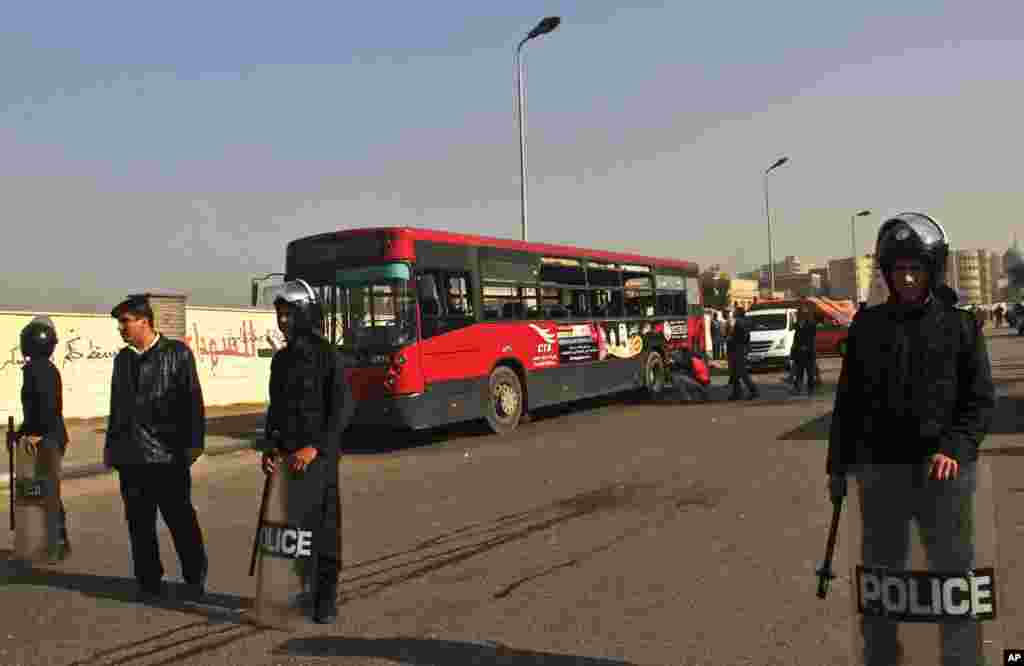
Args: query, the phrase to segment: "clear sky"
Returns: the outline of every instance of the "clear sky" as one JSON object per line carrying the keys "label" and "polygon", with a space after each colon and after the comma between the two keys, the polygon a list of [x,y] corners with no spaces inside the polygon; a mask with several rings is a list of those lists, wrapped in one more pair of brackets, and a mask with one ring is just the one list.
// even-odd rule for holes
{"label": "clear sky", "polygon": [[878,214],[858,220],[858,250],[868,252],[882,213],[908,207],[932,212],[944,222],[956,248],[1006,249],[1021,219],[1024,103],[1024,2],[917,1],[696,3],[583,1],[297,2],[53,3],[44,1],[7,5],[0,28],[0,208],[4,232],[0,306],[43,308],[109,306],[127,292],[148,287],[186,290],[195,304],[245,304],[250,276],[281,270],[288,239],[350,226],[404,224],[519,238],[519,171],[513,57],[518,40],[544,15],[561,15],[559,30],[527,44],[530,240],[634,251],[744,269],[768,260],[762,171],[781,155],[792,160],[768,177],[777,258],[793,253],[809,261],[850,255],[850,214],[866,207]]}

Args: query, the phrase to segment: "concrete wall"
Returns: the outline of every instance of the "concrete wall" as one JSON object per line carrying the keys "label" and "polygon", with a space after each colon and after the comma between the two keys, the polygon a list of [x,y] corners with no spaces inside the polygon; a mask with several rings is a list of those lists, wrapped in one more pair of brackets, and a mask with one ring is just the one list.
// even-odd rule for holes
{"label": "concrete wall", "polygon": [[[64,387],[64,414],[66,418],[106,417],[108,413],[113,357],[124,345],[117,330],[117,324],[109,315],[74,313],[0,312],[0,428],[6,428],[7,417],[12,414],[19,424],[21,420],[20,392],[22,381],[21,367],[24,363],[19,350],[19,331],[37,314],[48,314],[58,329],[59,342],[52,360],[61,371]],[[270,360],[275,349],[284,343],[272,310],[211,308],[186,306],[185,311],[185,340],[195,355],[206,405],[225,405],[243,403],[261,403],[267,401]]]}

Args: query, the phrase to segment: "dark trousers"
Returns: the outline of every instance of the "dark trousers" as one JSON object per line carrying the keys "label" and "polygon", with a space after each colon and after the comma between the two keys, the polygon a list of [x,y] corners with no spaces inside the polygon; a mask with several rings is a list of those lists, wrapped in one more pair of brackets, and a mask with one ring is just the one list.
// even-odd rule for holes
{"label": "dark trousers", "polygon": [[741,393],[740,384],[741,382],[745,385],[751,396],[755,397],[760,395],[750,375],[749,369],[746,357],[747,353],[746,347],[741,347],[729,351],[729,357],[731,397],[740,397]]}
{"label": "dark trousers", "polygon": [[793,356],[793,381],[794,389],[798,391],[802,388],[805,376],[806,378],[808,392],[813,392],[817,383],[817,364],[815,355],[798,354]]}
{"label": "dark trousers", "polygon": [[713,336],[713,340],[712,344],[713,350],[713,358],[716,360],[721,360],[724,356],[724,343],[723,339],[719,336]]}
{"label": "dark trousers", "polygon": [[323,505],[321,506],[322,518],[320,533],[320,544],[317,548],[316,562],[317,592],[318,601],[326,596],[334,596],[336,601],[338,579],[341,568],[341,511],[339,494],[337,485],[328,483],[325,489]]}
{"label": "dark trousers", "polygon": [[156,521],[157,508],[170,531],[179,558],[183,579],[190,584],[202,583],[205,577],[207,560],[202,534],[191,499],[191,476],[189,467],[176,464],[127,465],[119,469],[120,484],[129,528],[135,577],[142,586],[151,587],[160,583],[164,573],[160,558]]}
{"label": "dark trousers", "polygon": [[[931,569],[941,571],[962,571],[975,567],[974,496],[977,487],[976,463],[961,464],[958,479],[941,481],[928,480],[924,463],[917,465],[872,465],[858,471],[858,495],[861,501],[863,528],[862,557],[865,565],[904,570],[908,567],[910,548],[910,525],[912,520],[917,522]],[[966,621],[943,623],[940,628],[943,657],[942,666],[976,665],[979,648],[978,623]],[[865,616],[861,621],[865,664],[890,666],[897,663],[897,624],[884,618]]]}

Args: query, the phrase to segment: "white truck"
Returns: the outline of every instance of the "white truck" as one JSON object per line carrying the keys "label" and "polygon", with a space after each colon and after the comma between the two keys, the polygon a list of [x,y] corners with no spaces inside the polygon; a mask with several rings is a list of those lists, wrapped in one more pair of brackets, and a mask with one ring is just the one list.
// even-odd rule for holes
{"label": "white truck", "polygon": [[793,344],[797,320],[797,310],[793,308],[774,308],[750,311],[746,316],[752,324],[747,358],[749,366],[776,365],[785,365],[790,355]]}

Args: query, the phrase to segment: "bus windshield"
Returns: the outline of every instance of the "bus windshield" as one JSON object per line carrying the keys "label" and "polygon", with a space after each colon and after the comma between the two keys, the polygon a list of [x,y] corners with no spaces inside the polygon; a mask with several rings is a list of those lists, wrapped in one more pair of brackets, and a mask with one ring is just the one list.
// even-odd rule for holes
{"label": "bus windshield", "polygon": [[390,263],[375,266],[337,270],[333,285],[320,284],[312,285],[319,293],[325,308],[325,335],[344,351],[356,354],[385,351],[413,343],[416,338],[416,310],[414,293],[410,285],[411,272],[408,265],[403,263]]}

